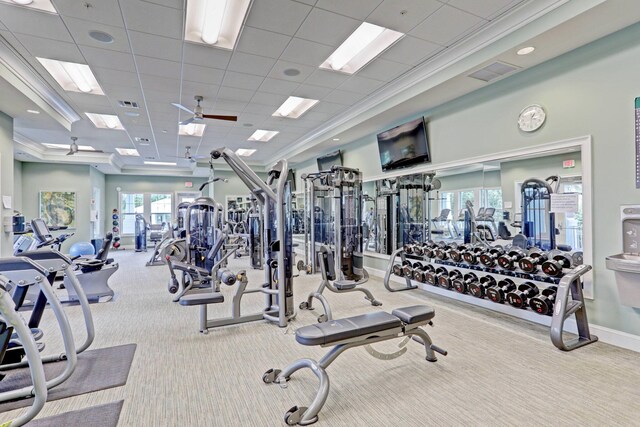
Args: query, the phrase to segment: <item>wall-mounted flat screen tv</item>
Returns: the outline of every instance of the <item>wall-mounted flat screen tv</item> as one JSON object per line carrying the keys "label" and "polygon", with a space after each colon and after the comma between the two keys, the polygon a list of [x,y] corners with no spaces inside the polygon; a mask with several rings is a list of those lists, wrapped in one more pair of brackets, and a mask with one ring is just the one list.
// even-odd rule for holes
{"label": "wall-mounted flat screen tv", "polygon": [[424,118],[420,118],[388,130],[377,135],[378,145],[382,170],[386,171],[410,166],[421,163],[427,163],[431,161],[426,125]]}
{"label": "wall-mounted flat screen tv", "polygon": [[342,155],[341,150],[337,150],[337,151],[330,153],[318,158],[317,159],[318,171],[325,171],[330,170],[334,166],[343,166]]}

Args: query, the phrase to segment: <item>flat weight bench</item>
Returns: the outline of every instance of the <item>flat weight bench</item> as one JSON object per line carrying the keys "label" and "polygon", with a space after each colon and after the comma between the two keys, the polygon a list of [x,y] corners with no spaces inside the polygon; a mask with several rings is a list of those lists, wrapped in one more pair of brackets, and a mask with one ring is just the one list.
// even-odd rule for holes
{"label": "flat weight bench", "polygon": [[283,370],[271,369],[263,373],[263,382],[285,384],[295,372],[303,368],[310,368],[319,379],[319,387],[315,398],[309,407],[293,407],[285,415],[284,420],[287,425],[309,425],[315,423],[329,393],[329,377],[325,369],[342,353],[348,349],[402,337],[410,337],[424,346],[426,351],[426,360],[432,362],[438,361],[435,352],[446,355],[446,351],[432,344],[430,337],[420,326],[431,325],[435,312],[433,308],[422,305],[394,309],[391,314],[382,311],[320,323],[300,328],[296,331],[296,341],[300,344],[310,346],[334,347],[318,362],[311,359],[300,359],[294,362]]}

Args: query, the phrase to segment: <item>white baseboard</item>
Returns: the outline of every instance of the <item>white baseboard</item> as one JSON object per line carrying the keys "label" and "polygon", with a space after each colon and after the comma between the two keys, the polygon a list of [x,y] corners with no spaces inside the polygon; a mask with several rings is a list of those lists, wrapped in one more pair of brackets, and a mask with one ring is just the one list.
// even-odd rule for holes
{"label": "white baseboard", "polygon": [[[498,312],[507,314],[550,327],[551,317],[545,316],[541,316],[533,312],[526,310],[520,310],[508,305],[500,304],[496,304],[488,300],[480,299],[441,288],[411,281],[425,291],[468,303]],[[636,352],[640,352],[640,336],[631,334],[590,323],[590,331],[598,337],[599,341],[619,347],[631,350]],[[370,275],[383,279],[386,273],[384,270],[367,267],[366,268]],[[576,334],[577,330],[576,324],[574,319],[568,319],[565,325],[565,331]],[[406,279],[392,275],[390,280],[393,282],[404,284]]]}

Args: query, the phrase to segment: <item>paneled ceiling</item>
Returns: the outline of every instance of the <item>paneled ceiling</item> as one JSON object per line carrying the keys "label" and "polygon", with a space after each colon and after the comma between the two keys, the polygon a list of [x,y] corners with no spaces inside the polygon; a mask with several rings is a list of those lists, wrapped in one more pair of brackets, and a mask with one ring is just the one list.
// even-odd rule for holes
{"label": "paneled ceiling", "polygon": [[[136,148],[142,157],[116,157],[121,168],[141,166],[144,159],[176,161],[190,145],[192,154],[202,155],[219,146],[258,149],[248,162],[261,165],[273,160],[273,155],[306,141],[327,123],[346,114],[381,92],[392,92],[414,69],[422,69],[498,25],[507,28],[542,17],[539,0],[253,0],[235,49],[231,51],[183,41],[186,0],[51,0],[59,14],[46,13],[12,4],[11,0],[0,1],[0,34],[76,113],[81,118],[72,124],[71,132],[52,120],[36,120],[28,114],[16,114],[15,131],[23,139],[39,143],[68,143],[70,135],[79,136],[79,143],[92,146],[107,153],[115,153],[115,148]],[[353,75],[319,69],[320,64],[364,21],[405,33],[405,37]],[[89,64],[106,96],[64,91],[43,68],[36,57]],[[209,120],[203,137],[178,136],[178,122],[190,116],[170,104],[175,101],[190,107],[195,106],[194,95],[204,96],[203,107],[206,114],[238,115],[238,123]],[[273,113],[290,95],[318,99],[319,103],[298,119],[272,117]],[[84,112],[116,114],[125,127],[125,131],[96,129],[86,117]],[[268,143],[246,141],[256,129],[275,130],[281,132]],[[98,30],[113,36],[113,43],[102,43],[89,36],[89,32]],[[135,101],[140,107],[135,109],[120,107],[117,101]],[[547,11],[567,2],[544,0]],[[149,145],[138,144],[136,137],[149,138]]]}

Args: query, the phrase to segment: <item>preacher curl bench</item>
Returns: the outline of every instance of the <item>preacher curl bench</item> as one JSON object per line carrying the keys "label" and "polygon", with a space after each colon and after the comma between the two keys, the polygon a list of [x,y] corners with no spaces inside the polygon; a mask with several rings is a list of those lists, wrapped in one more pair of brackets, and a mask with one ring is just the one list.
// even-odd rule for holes
{"label": "preacher curl bench", "polygon": [[446,356],[446,351],[434,345],[426,331],[419,326],[432,325],[431,319],[435,316],[434,308],[422,305],[394,309],[391,314],[381,311],[316,324],[299,328],[296,332],[296,341],[303,345],[312,346],[319,345],[323,347],[334,346],[319,362],[311,359],[300,359],[294,362],[283,370],[271,369],[265,372],[262,379],[266,383],[274,383],[285,384],[296,371],[307,367],[318,377],[320,384],[315,398],[309,407],[293,407],[285,415],[284,420],[287,425],[309,425],[315,423],[329,393],[329,379],[326,369],[341,354],[348,349],[403,337],[410,337],[424,346],[426,351],[426,361],[437,362],[436,352]]}

